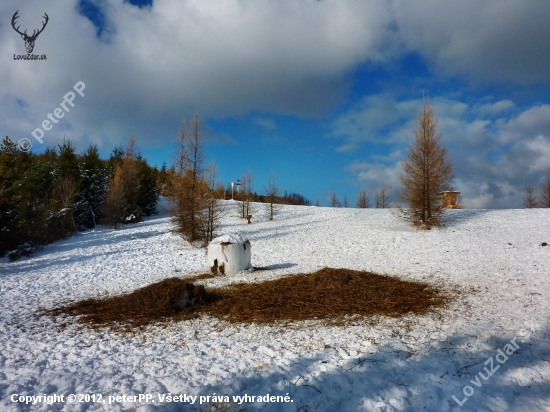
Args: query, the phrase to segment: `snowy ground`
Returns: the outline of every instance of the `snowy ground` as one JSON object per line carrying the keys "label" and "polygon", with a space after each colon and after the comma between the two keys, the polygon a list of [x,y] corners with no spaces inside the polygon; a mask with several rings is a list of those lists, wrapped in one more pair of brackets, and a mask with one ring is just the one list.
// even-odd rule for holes
{"label": "snowy ground", "polygon": [[[120,294],[172,276],[186,277],[207,271],[204,250],[193,248],[171,233],[169,218],[162,214],[115,231],[100,228],[48,246],[31,257],[16,262],[0,259],[0,411],[207,411],[211,410],[366,411],[550,411],[550,246],[542,247],[541,242],[550,242],[550,209],[452,211],[446,228],[418,233],[395,219],[388,210],[284,207],[273,222],[266,221],[264,211],[258,205],[251,225],[237,218],[232,207],[224,221],[222,232],[246,235],[252,243],[252,265],[268,267],[265,271],[247,272],[203,282],[208,286],[239,282],[258,282],[294,273],[312,272],[325,266],[367,270],[411,280],[420,280],[465,291],[458,300],[440,313],[398,320],[379,318],[338,327],[312,322],[283,326],[229,325],[212,317],[151,327],[132,336],[89,330],[72,323],[64,329],[48,318],[34,316],[38,308],[52,308],[70,300]],[[24,396],[65,395],[62,403],[25,405]],[[253,402],[240,396],[287,396],[287,402]],[[197,396],[192,405],[187,398],[162,403],[159,395],[167,394]],[[140,394],[153,396],[148,399],[127,399]],[[69,403],[68,394],[84,395]]]}

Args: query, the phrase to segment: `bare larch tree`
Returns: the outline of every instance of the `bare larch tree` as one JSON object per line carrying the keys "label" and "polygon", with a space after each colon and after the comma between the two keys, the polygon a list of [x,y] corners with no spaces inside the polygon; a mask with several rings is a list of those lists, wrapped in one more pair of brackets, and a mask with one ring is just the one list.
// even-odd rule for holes
{"label": "bare larch tree", "polygon": [[369,208],[370,206],[370,200],[367,193],[366,189],[364,189],[359,192],[356,205],[359,208]]}
{"label": "bare larch tree", "polygon": [[384,184],[379,188],[375,196],[375,200],[376,208],[386,208],[390,207],[389,196],[388,190],[387,189]]}
{"label": "bare larch tree", "polygon": [[224,197],[224,188],[222,183],[218,181],[218,167],[212,162],[207,168],[205,173],[206,193],[202,196],[203,208],[203,212],[201,228],[201,239],[204,245],[206,245],[213,240],[215,232],[219,229],[222,218],[225,212],[223,205],[219,200]]}
{"label": "bare larch tree", "polygon": [[277,182],[275,173],[271,172],[269,176],[268,182],[264,189],[266,203],[269,215],[269,220],[273,220],[275,215],[277,211],[277,202],[279,201],[280,191],[279,187]]}
{"label": "bare larch tree", "polygon": [[203,144],[201,133],[201,122],[196,111],[188,129],[184,122],[176,139],[177,147],[174,157],[174,172],[171,179],[172,192],[170,198],[170,213],[177,232],[190,242],[203,241],[203,228],[206,219],[204,215],[205,211],[204,197],[208,190],[208,184],[204,178],[206,169],[204,165]]}
{"label": "bare larch tree", "polygon": [[348,195],[344,195],[343,204],[342,204],[344,208],[349,208],[349,202],[347,196]]}
{"label": "bare larch tree", "polygon": [[547,171],[547,172],[542,184],[541,184],[539,200],[540,202],[540,206],[546,208],[550,208],[550,171]]}
{"label": "bare larch tree", "polygon": [[426,102],[417,118],[418,128],[414,133],[415,137],[413,145],[408,147],[408,157],[403,163],[403,172],[400,176],[402,187],[401,199],[407,204],[408,208],[398,208],[398,214],[416,227],[423,229],[429,229],[434,226],[439,226],[443,224],[442,216],[445,210],[441,202],[441,192],[450,190],[453,176],[452,164],[447,157],[447,149],[439,145],[442,135],[437,132],[437,120],[434,115],[430,104]]}
{"label": "bare larch tree", "polygon": [[534,192],[534,189],[532,185],[528,185],[524,202],[523,201],[523,206],[526,208],[537,208],[539,203],[536,195]]}
{"label": "bare larch tree", "polygon": [[241,180],[241,200],[242,218],[246,218],[252,214],[253,210],[251,203],[253,200],[254,194],[253,196],[252,182],[254,181],[254,177],[250,170],[242,175]]}
{"label": "bare larch tree", "polygon": [[336,194],[337,193],[331,192],[329,192],[327,196],[328,199],[331,207],[341,207],[341,203]]}
{"label": "bare larch tree", "polygon": [[103,205],[103,212],[105,221],[109,228],[117,228],[119,223],[124,222],[139,220],[138,216],[141,212],[137,206],[139,197],[140,186],[138,165],[136,159],[139,155],[139,151],[133,134],[129,140],[126,147],[124,156],[121,161],[116,167],[113,175],[108,184]]}

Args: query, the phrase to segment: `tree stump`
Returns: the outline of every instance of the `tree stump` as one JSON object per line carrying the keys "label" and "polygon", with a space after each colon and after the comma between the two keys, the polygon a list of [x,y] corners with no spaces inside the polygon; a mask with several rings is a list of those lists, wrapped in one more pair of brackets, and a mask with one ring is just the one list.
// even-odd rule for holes
{"label": "tree stump", "polygon": [[176,311],[179,311],[189,306],[192,306],[196,304],[203,304],[205,296],[205,290],[204,286],[200,285],[195,286],[195,285],[191,283],[187,283],[185,286],[185,290],[176,303],[175,306]]}

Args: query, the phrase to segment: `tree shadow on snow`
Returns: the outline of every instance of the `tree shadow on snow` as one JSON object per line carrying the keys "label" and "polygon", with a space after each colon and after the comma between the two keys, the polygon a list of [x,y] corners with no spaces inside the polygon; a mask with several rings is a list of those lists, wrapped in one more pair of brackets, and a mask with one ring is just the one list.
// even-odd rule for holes
{"label": "tree shadow on snow", "polygon": [[284,263],[282,264],[276,264],[265,266],[258,267],[254,267],[255,270],[271,270],[284,269],[294,267],[299,265],[295,263]]}
{"label": "tree shadow on snow", "polygon": [[[250,371],[249,376],[231,379],[218,384],[191,391],[193,395],[229,395],[230,404],[206,402],[199,406],[199,400],[193,405],[183,404],[147,405],[150,411],[172,411],[203,410],[252,411],[353,411],[357,410],[376,411],[533,411],[550,408],[550,349],[548,328],[532,331],[522,338],[519,334],[521,329],[529,329],[524,325],[519,325],[515,335],[496,336],[483,340],[471,335],[451,336],[445,341],[423,347],[421,352],[409,352],[404,345],[387,343],[377,347],[375,352],[346,359],[346,347],[325,347],[324,351],[313,357],[300,359],[287,367],[276,367],[273,372]],[[234,403],[232,397],[246,395],[289,396],[294,402],[282,403]],[[514,337],[518,349],[510,342]]]}
{"label": "tree shadow on snow", "polygon": [[478,218],[487,213],[493,211],[492,209],[450,209],[445,213],[444,218],[444,222],[447,227],[451,227],[459,225],[467,222],[473,219]]}
{"label": "tree shadow on snow", "polygon": [[[0,261],[1,275],[21,274],[25,275],[27,270],[41,270],[46,269],[53,265],[80,263],[100,257],[104,257],[115,254],[119,254],[120,250],[106,251],[101,246],[106,244],[112,246],[125,242],[137,241],[163,235],[168,232],[160,230],[136,230],[135,226],[126,226],[118,230],[110,231],[103,229],[76,233],[73,237],[55,242],[45,246],[28,257],[23,257],[15,262],[9,262],[6,257],[5,262]],[[136,251],[142,250],[146,252],[150,249],[146,245],[133,249]],[[95,247],[94,253],[89,252]],[[132,230],[129,234],[126,229]]]}

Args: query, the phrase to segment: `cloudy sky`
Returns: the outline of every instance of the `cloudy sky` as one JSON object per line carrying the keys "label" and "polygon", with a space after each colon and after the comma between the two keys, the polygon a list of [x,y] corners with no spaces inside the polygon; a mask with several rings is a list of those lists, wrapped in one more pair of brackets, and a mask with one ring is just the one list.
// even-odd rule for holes
{"label": "cloudy sky", "polygon": [[[382,183],[388,187],[393,200],[398,201],[399,175],[424,99],[432,103],[455,173],[454,187],[461,192],[466,208],[519,208],[528,184],[537,187],[550,167],[550,2],[544,0],[174,0],[64,0],[3,0],[0,6],[0,131],[14,140],[29,138],[36,153],[69,137],[80,151],[94,142],[106,158],[114,147],[124,145],[133,133],[144,156],[154,165],[170,164],[174,138],[182,122],[198,110],[203,122],[207,158],[218,163],[221,178],[227,185],[249,170],[255,175],[254,189],[261,193],[271,171],[276,173],[281,188],[327,205],[326,196],[330,190],[354,204],[359,190],[366,188],[372,198]],[[42,27],[44,12],[50,17],[47,26],[36,40],[33,54],[46,55],[48,60],[26,61],[14,58],[26,53],[24,40],[10,25],[15,11],[20,10],[16,25],[29,34]],[[31,134],[57,109],[65,115],[45,133],[40,144]],[[65,94],[75,91],[74,107],[61,108]],[[86,84],[81,97],[72,87],[79,82]]]}

